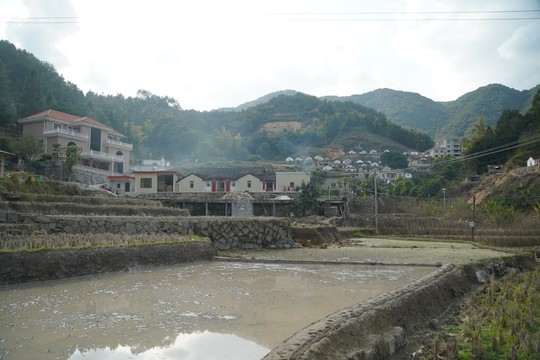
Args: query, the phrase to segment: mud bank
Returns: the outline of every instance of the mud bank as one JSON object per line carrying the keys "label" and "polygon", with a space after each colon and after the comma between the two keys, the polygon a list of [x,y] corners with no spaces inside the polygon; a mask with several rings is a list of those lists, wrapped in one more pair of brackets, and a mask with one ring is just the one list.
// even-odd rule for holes
{"label": "mud bank", "polygon": [[75,249],[48,250],[28,252],[24,251],[0,254],[0,284],[24,282],[36,280],[45,280],[115,271],[125,271],[143,266],[176,264],[194,261],[211,260],[215,250],[210,240],[195,241],[160,244]]}
{"label": "mud bank", "polygon": [[517,256],[509,258],[500,258],[484,260],[480,262],[457,267],[451,264],[445,266],[431,274],[404,287],[384,294],[342,310],[306,327],[272,350],[264,359],[270,360],[281,359],[356,359],[361,360],[384,359],[405,346],[407,336],[412,334],[417,324],[428,323],[433,319],[443,315],[452,305],[460,301],[464,295],[479,285],[489,280],[490,276],[500,277],[512,271],[532,268],[536,264],[531,256]]}

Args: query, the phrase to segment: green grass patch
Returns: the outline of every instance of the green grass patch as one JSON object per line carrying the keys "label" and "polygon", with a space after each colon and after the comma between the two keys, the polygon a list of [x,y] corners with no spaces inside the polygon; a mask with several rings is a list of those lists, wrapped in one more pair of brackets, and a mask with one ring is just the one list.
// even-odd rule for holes
{"label": "green grass patch", "polygon": [[119,234],[50,234],[36,233],[30,236],[22,235],[5,235],[0,238],[0,253],[4,253],[22,251],[34,251],[75,249],[109,247],[134,246],[143,246],[148,245],[198,241],[211,241],[207,238],[190,235],[189,236],[160,234],[139,234],[135,235]]}
{"label": "green grass patch", "polygon": [[465,360],[474,359],[517,360],[540,359],[540,267],[532,271],[517,272],[507,276],[501,281],[487,284],[464,304],[461,314],[461,322],[459,326],[455,325],[447,326],[442,333],[437,335],[430,349],[424,356],[423,360],[442,359],[454,359]]}

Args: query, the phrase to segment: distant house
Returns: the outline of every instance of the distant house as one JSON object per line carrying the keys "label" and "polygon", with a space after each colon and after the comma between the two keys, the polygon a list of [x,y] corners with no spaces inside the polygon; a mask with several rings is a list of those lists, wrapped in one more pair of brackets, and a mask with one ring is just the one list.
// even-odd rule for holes
{"label": "distant house", "polygon": [[100,122],[89,117],[69,114],[54,110],[47,110],[19,120],[23,127],[23,134],[35,135],[43,141],[43,154],[54,154],[56,144],[63,146],[74,145],[81,148],[81,165],[86,167],[90,170],[95,169],[115,175],[130,173],[129,162],[132,145],[123,141],[125,136],[112,128]]}
{"label": "distant house", "polygon": [[437,139],[434,147],[426,151],[426,155],[431,157],[436,158],[447,156],[452,156],[456,157],[461,155],[462,148],[461,147],[461,139],[457,138],[443,138],[441,139]]}
{"label": "distant house", "polygon": [[[378,179],[384,180],[388,183],[393,183],[399,176],[406,177],[405,172],[404,170],[393,170],[388,167],[384,167],[381,171],[378,172]],[[413,176],[409,174],[411,178]]]}
{"label": "distant house", "polygon": [[374,155],[376,155],[378,152],[375,150],[370,150],[369,154]]}
{"label": "distant house", "polygon": [[291,157],[287,157],[286,160],[286,162],[294,162],[294,159]]}
{"label": "distant house", "polygon": [[329,171],[333,170],[333,167],[329,165],[326,165],[321,169],[325,171]]}
{"label": "distant house", "polygon": [[428,159],[424,157],[423,157],[419,159],[415,159],[409,162],[409,168],[413,169],[415,171],[430,171],[432,167],[432,162]]}
{"label": "distant house", "polygon": [[535,166],[539,166],[539,160],[537,159],[533,159],[532,157],[528,157],[530,158],[527,161],[527,167]]}

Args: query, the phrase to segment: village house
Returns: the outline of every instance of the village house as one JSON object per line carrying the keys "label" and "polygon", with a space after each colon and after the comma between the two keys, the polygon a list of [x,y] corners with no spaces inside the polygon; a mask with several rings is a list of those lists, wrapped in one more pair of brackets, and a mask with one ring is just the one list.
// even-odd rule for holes
{"label": "village house", "polygon": [[132,145],[123,141],[125,136],[112,128],[94,119],[84,116],[73,115],[53,110],[47,110],[40,113],[29,116],[19,120],[23,127],[23,134],[30,134],[36,136],[43,141],[43,153],[53,155],[58,144],[62,147],[74,145],[82,149],[81,155],[82,159],[80,164],[90,170],[100,171],[114,175],[124,175],[130,172],[129,162]]}
{"label": "village house", "polygon": [[175,171],[151,170],[147,171],[133,171],[133,175],[135,187],[134,192],[141,194],[168,192],[176,192],[175,185],[181,175],[181,174]]}
{"label": "village house", "polygon": [[377,178],[381,180],[385,181],[388,183],[394,183],[395,180],[400,176],[408,179],[412,178],[412,174],[404,171],[405,170],[399,170],[397,169],[393,170],[388,167],[385,167],[377,173]]}
{"label": "village house", "polygon": [[255,193],[270,192],[297,192],[302,183],[308,184],[310,180],[308,172],[277,172],[269,171],[261,167],[254,168],[208,168],[200,169],[194,172],[181,177],[177,181],[177,188],[175,191],[182,193],[197,192],[227,193],[232,192],[251,192]]}
{"label": "village house", "polygon": [[456,157],[461,155],[462,148],[461,147],[461,139],[457,138],[442,138],[436,140],[434,148],[428,149],[425,153],[426,155],[431,157],[436,158],[447,156],[452,156]]}

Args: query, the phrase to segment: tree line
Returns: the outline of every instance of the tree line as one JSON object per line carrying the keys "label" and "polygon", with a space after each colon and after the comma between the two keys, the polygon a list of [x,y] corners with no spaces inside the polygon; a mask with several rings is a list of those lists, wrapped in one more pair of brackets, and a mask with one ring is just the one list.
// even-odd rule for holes
{"label": "tree line", "polygon": [[[21,130],[16,120],[49,109],[53,109],[71,114],[90,117],[110,126],[126,136],[125,141],[134,144],[133,158],[164,157],[172,160],[209,161],[232,160],[272,160],[281,159],[294,153],[300,149],[313,146],[322,147],[338,142],[341,136],[351,130],[379,135],[404,146],[421,151],[430,147],[433,143],[430,137],[417,131],[404,128],[388,120],[383,114],[355,103],[322,100],[305,94],[283,95],[272,99],[268,102],[240,111],[199,111],[183,109],[177,100],[167,96],[159,96],[142,89],[133,97],[97,94],[91,91],[84,94],[76,85],[65,80],[50,63],[41,61],[27,51],[18,49],[7,41],[0,41],[0,127],[15,133]],[[263,124],[277,121],[296,121],[302,124],[301,130],[272,133],[259,131]]]}

